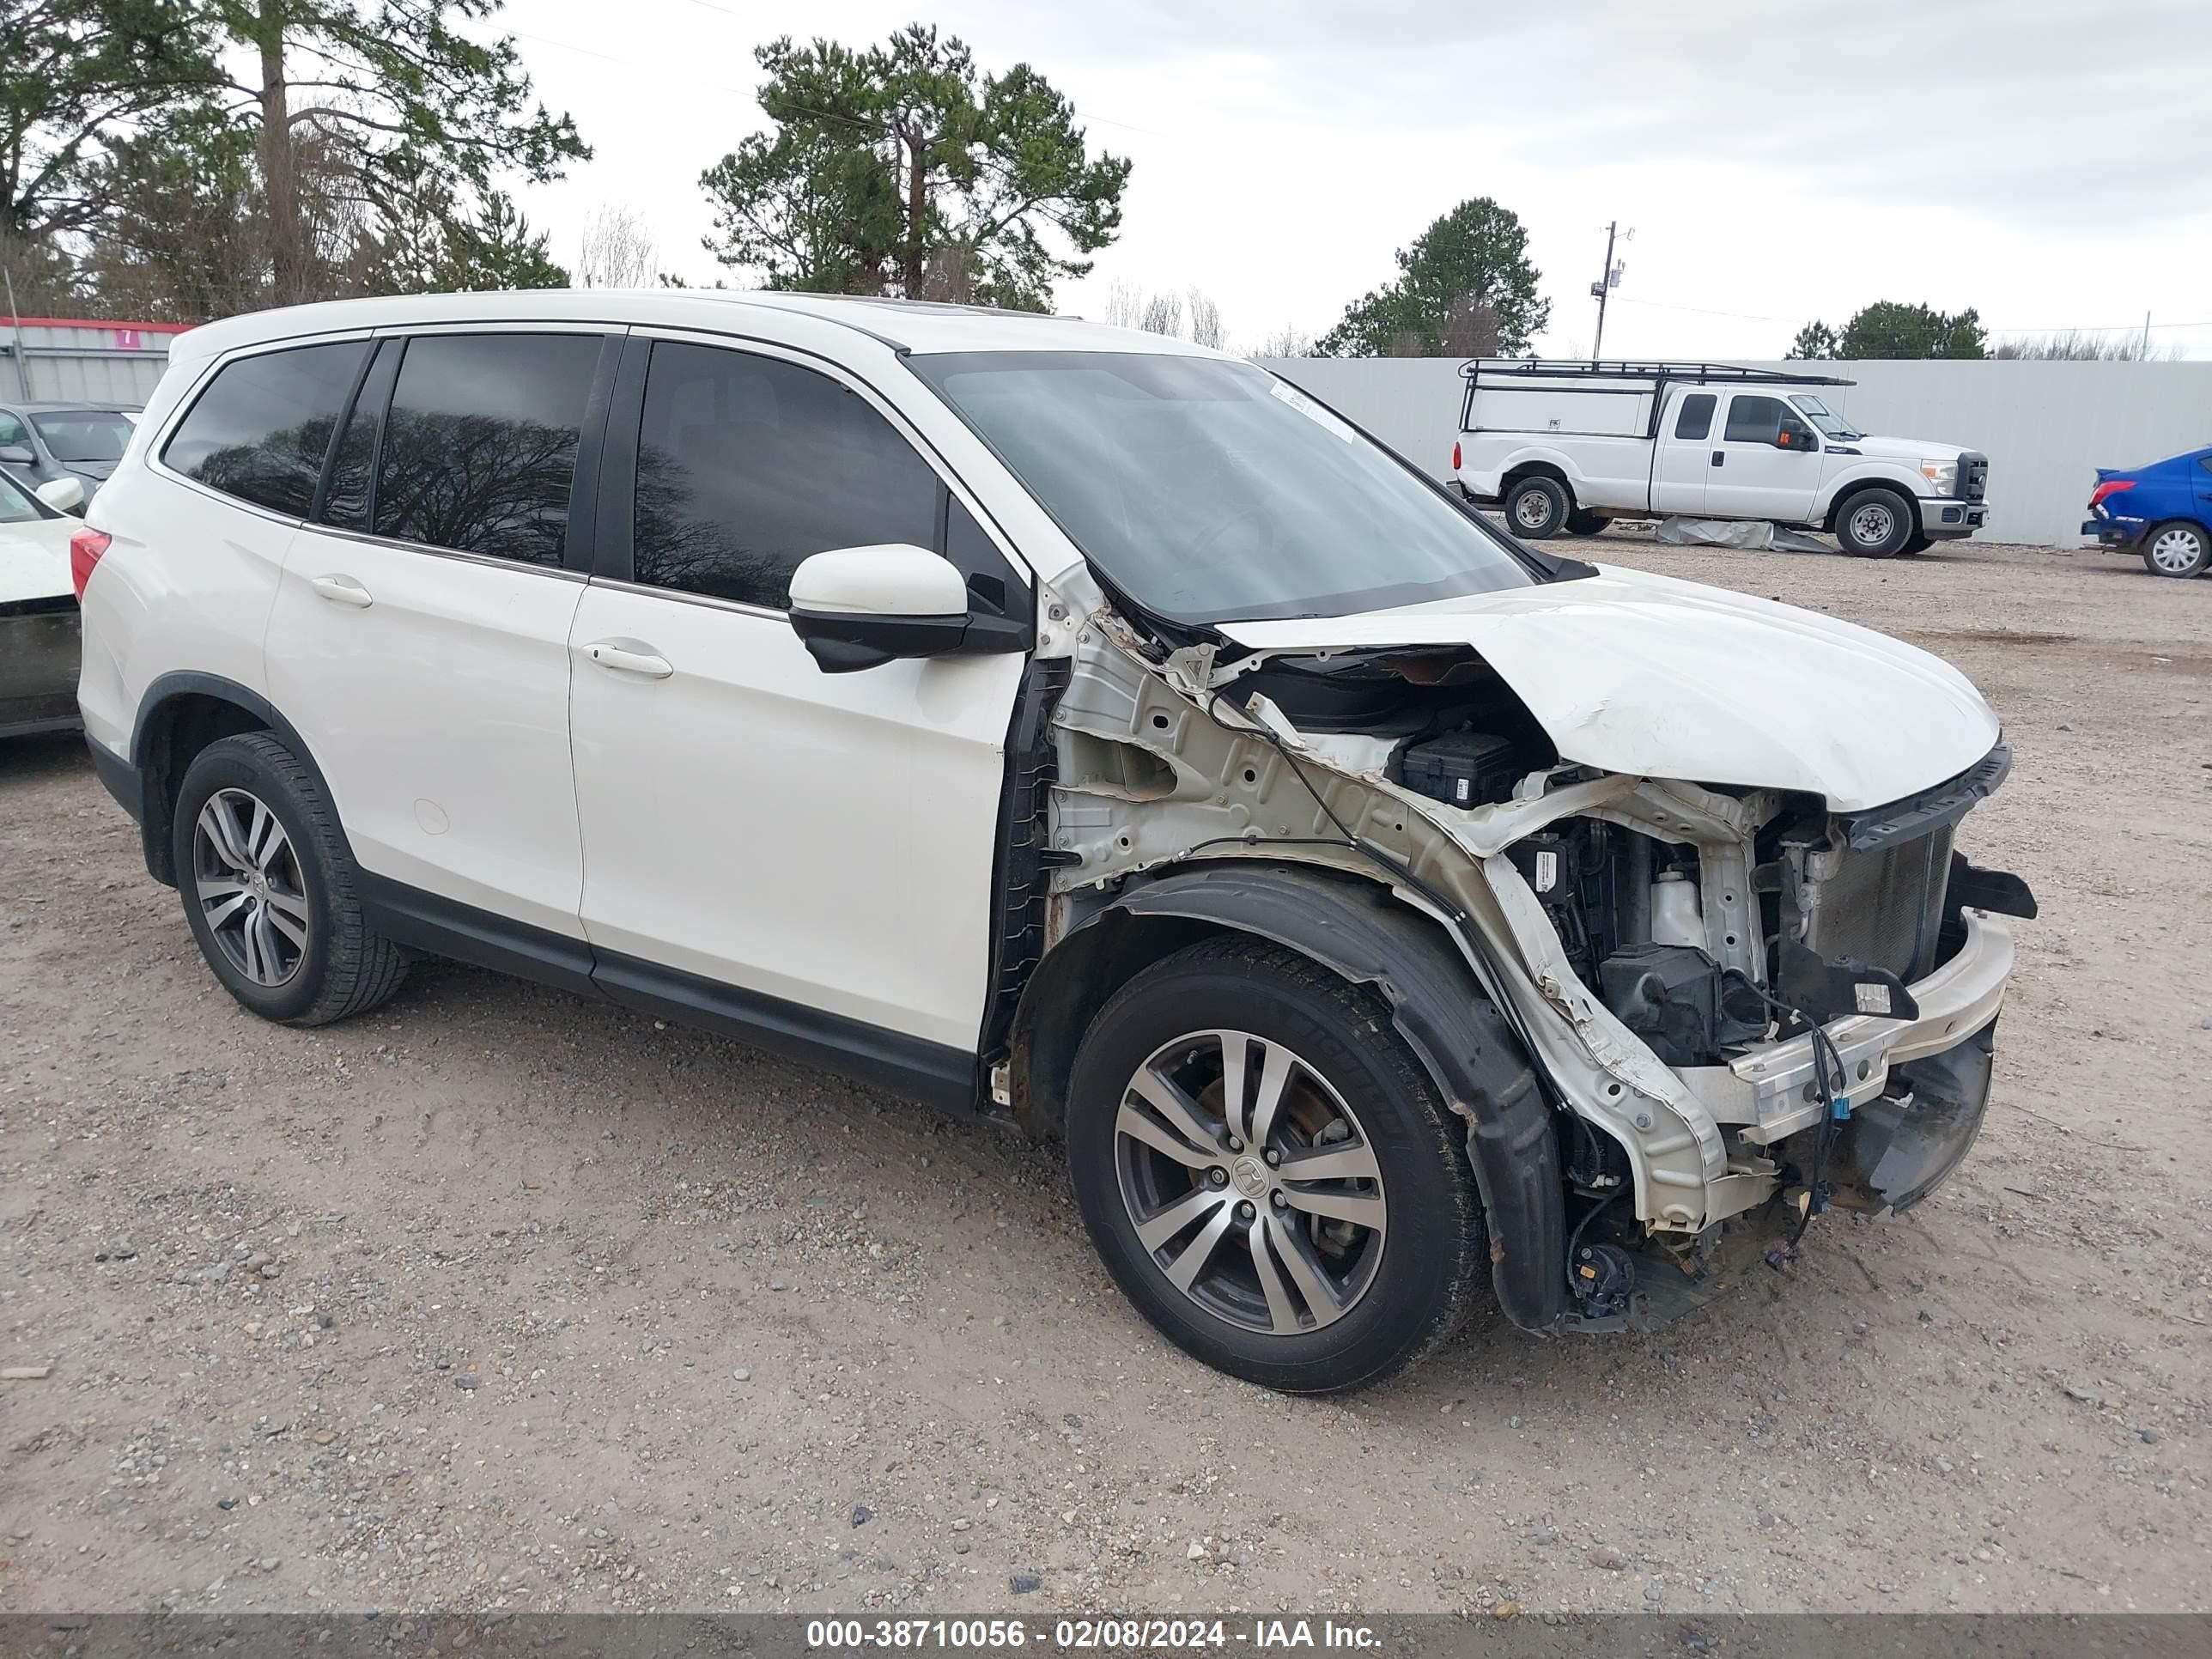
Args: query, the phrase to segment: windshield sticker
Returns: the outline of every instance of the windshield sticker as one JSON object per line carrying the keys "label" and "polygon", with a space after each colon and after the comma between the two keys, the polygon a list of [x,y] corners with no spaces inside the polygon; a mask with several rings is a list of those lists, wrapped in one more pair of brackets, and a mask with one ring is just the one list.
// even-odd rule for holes
{"label": "windshield sticker", "polygon": [[1268,388],[1272,396],[1286,404],[1344,441],[1354,443],[1358,436],[1354,430],[1291,385],[1277,380]]}

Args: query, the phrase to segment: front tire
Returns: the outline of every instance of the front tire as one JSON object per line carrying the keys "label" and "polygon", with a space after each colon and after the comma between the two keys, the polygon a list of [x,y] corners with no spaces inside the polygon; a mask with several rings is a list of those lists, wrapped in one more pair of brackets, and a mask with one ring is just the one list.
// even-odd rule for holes
{"label": "front tire", "polygon": [[1887,559],[1905,550],[1908,542],[1919,532],[1913,507],[1894,490],[1876,487],[1860,489],[1845,499],[1837,509],[1834,531],[1843,551],[1863,558]]}
{"label": "front tire", "polygon": [[246,1009],[277,1023],[313,1027],[364,1012],[387,1000],[405,976],[406,957],[364,921],[357,890],[357,872],[331,807],[309,769],[274,735],[255,732],[222,738],[196,755],[185,775],[173,814],[173,852],[189,929],[216,978]]}
{"label": "front tire", "polygon": [[1573,510],[1573,502],[1564,483],[1544,475],[1520,479],[1508,489],[1504,503],[1509,526],[1515,535],[1527,540],[1548,538],[1560,533]]}
{"label": "front tire", "polygon": [[2174,521],[2154,526],[2142,538],[2142,555],[2147,569],[2154,576],[2185,580],[2203,574],[2212,558],[2212,540],[2202,526],[2182,521]]}
{"label": "front tire", "polygon": [[1109,1273],[1146,1319],[1185,1352],[1220,1370],[1285,1393],[1329,1393],[1365,1387],[1407,1367],[1449,1336],[1464,1313],[1483,1255],[1480,1209],[1459,1127],[1376,1000],[1312,961],[1273,945],[1231,936],[1194,945],[1146,970],[1111,1000],[1083,1038],[1071,1083],[1067,1148],[1078,1207]]}

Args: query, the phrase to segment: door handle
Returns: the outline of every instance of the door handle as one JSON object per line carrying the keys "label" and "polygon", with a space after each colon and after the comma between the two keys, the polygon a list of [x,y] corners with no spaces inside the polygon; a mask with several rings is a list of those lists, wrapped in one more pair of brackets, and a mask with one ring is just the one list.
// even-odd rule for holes
{"label": "door handle", "polygon": [[612,671],[653,679],[664,679],[673,675],[673,665],[639,641],[624,639],[609,639],[593,642],[584,648],[592,661]]}
{"label": "door handle", "polygon": [[335,603],[357,608],[366,608],[373,605],[373,597],[366,587],[354,578],[340,574],[319,575],[311,580],[310,586],[319,597]]}
{"label": "door handle", "polygon": [[1719,467],[1724,465],[1725,451],[1717,449],[1711,452],[1711,463],[1713,467]]}

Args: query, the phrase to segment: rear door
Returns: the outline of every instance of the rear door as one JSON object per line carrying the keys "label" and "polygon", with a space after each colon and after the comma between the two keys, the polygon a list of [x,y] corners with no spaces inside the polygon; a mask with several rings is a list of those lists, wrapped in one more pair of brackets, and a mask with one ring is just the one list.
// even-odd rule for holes
{"label": "rear door", "polygon": [[288,554],[266,645],[270,694],[319,761],[356,855],[367,872],[415,891],[377,896],[450,923],[455,904],[577,938],[581,854],[569,757],[568,634],[586,580],[592,514],[576,480],[589,479],[619,343],[588,328],[424,332],[380,340],[338,441],[325,489]]}
{"label": "rear door", "polygon": [[1780,441],[1786,426],[1802,434],[1805,423],[1778,397],[1738,391],[1728,396],[1726,417],[1717,442],[1711,445],[1704,509],[1709,516],[1801,523],[1810,520],[1820,487],[1821,466],[1815,441],[1801,441],[1784,447]]}
{"label": "rear door", "polygon": [[790,574],[805,556],[840,547],[902,541],[939,550],[961,568],[976,604],[1016,617],[1034,616],[1030,586],[883,400],[831,365],[763,344],[634,337],[613,404],[603,487],[602,562],[572,628],[573,736],[586,864],[582,915],[602,985],[618,998],[678,1001],[860,1054],[884,1052],[967,1075],[989,983],[994,881],[1007,730],[1027,659],[1020,653],[894,661],[856,673],[824,674],[792,630],[786,614]]}
{"label": "rear door", "polygon": [[1650,508],[1656,514],[1697,515],[1704,510],[1717,397],[1714,392],[1680,389],[1660,430],[1650,486]]}

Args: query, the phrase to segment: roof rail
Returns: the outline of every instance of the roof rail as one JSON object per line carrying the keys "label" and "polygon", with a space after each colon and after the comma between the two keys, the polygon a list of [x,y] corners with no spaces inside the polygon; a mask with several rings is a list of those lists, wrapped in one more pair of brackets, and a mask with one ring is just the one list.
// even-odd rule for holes
{"label": "roof rail", "polygon": [[1835,386],[1852,386],[1856,382],[1843,378],[1708,362],[1668,362],[1528,360],[1498,360],[1476,358],[1462,364],[1460,374],[1470,380],[1490,376],[1597,380],[1624,379],[1717,383]]}

